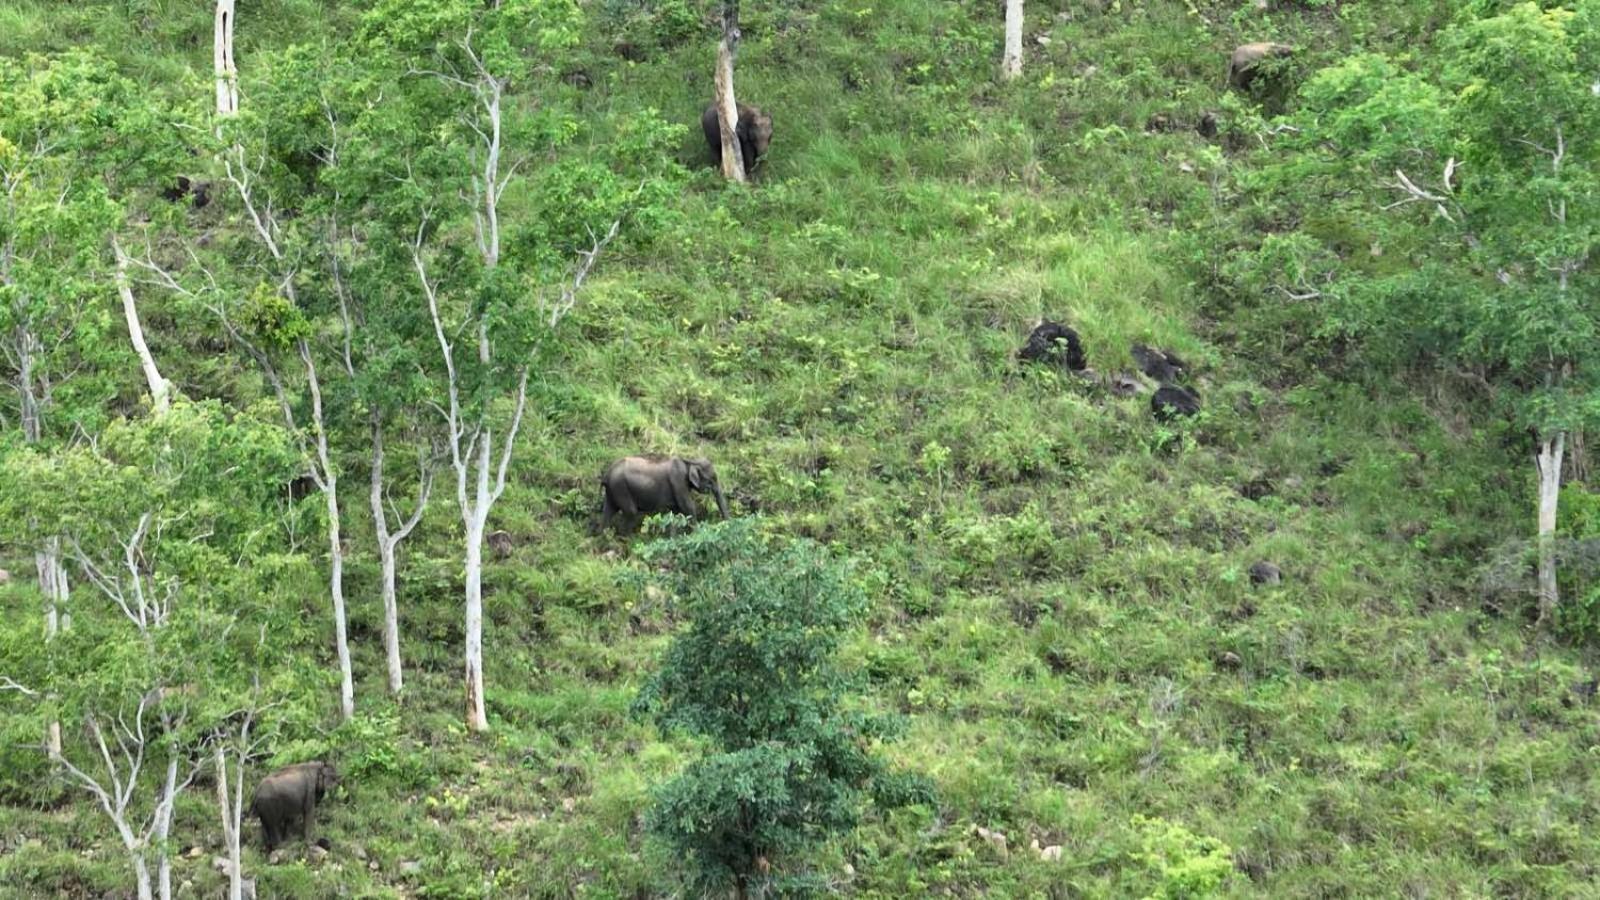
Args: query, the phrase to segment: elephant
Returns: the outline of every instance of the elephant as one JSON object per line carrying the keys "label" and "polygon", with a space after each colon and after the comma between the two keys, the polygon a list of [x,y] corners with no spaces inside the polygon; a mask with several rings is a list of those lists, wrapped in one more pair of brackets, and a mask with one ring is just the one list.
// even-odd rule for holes
{"label": "elephant", "polygon": [[1255,78],[1262,63],[1269,59],[1286,57],[1294,53],[1294,48],[1288,45],[1271,42],[1256,42],[1242,45],[1236,48],[1231,55],[1228,69],[1227,86],[1247,90]]}
{"label": "elephant", "polygon": [[[743,158],[745,172],[749,174],[768,151],[772,136],[772,118],[757,107],[739,103],[737,107],[738,115],[736,134]],[[702,127],[715,165],[720,166],[722,161],[722,143],[717,104],[714,103],[706,108],[702,116]]]}
{"label": "elephant", "polygon": [[298,818],[302,820],[302,835],[309,845],[314,822],[315,805],[339,782],[337,772],[331,764],[319,760],[285,767],[263,778],[257,787],[250,811],[261,820],[266,851],[270,853],[286,838],[290,825]]}
{"label": "elephant", "polygon": [[685,458],[654,455],[627,456],[610,464],[601,477],[603,496],[601,530],[611,526],[613,517],[620,511],[630,519],[661,512],[672,512],[692,517],[698,515],[699,510],[690,490],[713,494],[723,519],[728,519],[727,503],[711,462],[703,458]]}

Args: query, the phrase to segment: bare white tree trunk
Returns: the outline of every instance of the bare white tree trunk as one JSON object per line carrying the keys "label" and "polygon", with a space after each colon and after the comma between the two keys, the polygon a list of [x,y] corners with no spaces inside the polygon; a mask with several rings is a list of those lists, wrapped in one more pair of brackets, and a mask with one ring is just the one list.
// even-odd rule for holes
{"label": "bare white tree trunk", "polygon": [[152,409],[155,415],[163,415],[170,407],[170,384],[161,375],[144,336],[128,272],[129,259],[114,236],[112,242],[115,257],[115,279],[131,341],[138,356],[149,388],[152,401]]}
{"label": "bare white tree trunk", "polygon": [[234,57],[235,0],[217,0],[214,30],[214,70],[216,97],[216,109],[219,116],[230,116],[238,113],[239,103],[237,73]]}
{"label": "bare white tree trunk", "polygon": [[343,585],[344,551],[341,533],[341,519],[337,496],[337,470],[331,461],[318,374],[308,343],[302,340],[298,346],[312,400],[312,427],[317,460],[316,477],[325,499],[327,512],[330,562],[330,588],[334,617],[336,651],[340,672],[340,705],[342,718],[347,722],[354,716],[353,671],[347,636],[347,619]]}
{"label": "bare white tree trunk", "polygon": [[1545,437],[1541,442],[1536,460],[1538,475],[1538,555],[1539,622],[1543,623],[1550,619],[1558,605],[1557,566],[1555,552],[1555,536],[1561,475],[1566,433],[1558,430],[1553,437]]}
{"label": "bare white tree trunk", "polygon": [[742,150],[737,133],[738,112],[734,88],[734,63],[741,34],[738,23],[737,0],[725,0],[722,6],[723,33],[718,45],[714,75],[714,86],[721,142],[721,172],[726,179],[738,182],[746,181]]}
{"label": "bare white tree trunk", "polygon": [[1006,0],[1004,50],[1002,64],[1002,77],[1007,80],[1013,79],[1021,75],[1023,58],[1022,40],[1023,36],[1023,0]]}
{"label": "bare white tree trunk", "polygon": [[369,496],[381,566],[381,592],[384,609],[384,640],[388,674],[388,683],[391,694],[398,696],[403,689],[403,673],[399,633],[396,577],[398,546],[417,526],[426,508],[432,482],[432,473],[424,462],[416,506],[411,516],[393,528],[390,523],[390,513],[385,504],[384,485],[386,459],[382,415],[375,408],[372,412],[371,436],[372,464]]}
{"label": "bare white tree trunk", "polygon": [[[222,743],[218,741],[213,750],[218,806],[223,832],[224,849],[229,863],[228,875],[229,881],[228,900],[242,900],[242,857],[240,835],[242,822],[241,797],[235,800],[229,784],[227,751]],[[236,773],[237,790],[242,790],[243,770],[242,765]]]}
{"label": "bare white tree trunk", "polygon": [[[59,537],[52,537],[45,542],[45,546],[34,554],[40,591],[47,600],[46,615],[46,641],[53,640],[60,631],[70,626],[70,614],[68,610],[68,602],[70,594],[67,570],[63,564]],[[47,752],[52,759],[58,758],[63,747],[60,721],[52,721],[47,728]]]}
{"label": "bare white tree trunk", "polygon": [[[42,349],[36,336],[25,327],[19,326],[14,333],[11,354],[15,359],[22,433],[26,444],[39,444],[42,440],[43,415],[35,377],[35,355]],[[46,641],[54,639],[60,631],[70,626],[68,607],[70,588],[67,572],[62,562],[60,537],[50,537],[35,552],[35,562],[39,588],[46,601]],[[53,721],[47,726],[46,745],[51,759],[59,757],[62,746],[60,721]],[[10,260],[10,246],[0,256],[0,261]],[[0,277],[0,284],[9,283],[9,277]]]}
{"label": "bare white tree trunk", "polygon": [[[465,653],[466,721],[471,732],[487,731],[483,662],[482,556],[485,533],[492,508],[504,493],[519,430],[527,406],[528,365],[519,366],[510,424],[497,448],[487,403],[476,404],[474,410],[466,410],[461,397],[462,379],[441,310],[438,286],[430,279],[424,245],[429,223],[425,212],[411,247],[413,263],[426,300],[446,373],[447,404],[443,407],[451,466],[456,476],[457,500],[464,528]],[[500,251],[499,201],[518,166],[515,162],[502,173],[502,105],[505,80],[493,73],[472,45],[470,33],[460,44],[473,68],[468,76],[440,75],[445,83],[469,89],[476,104],[467,115],[469,128],[480,140],[471,158],[482,161],[482,170],[473,174],[475,235],[484,269],[496,269]],[[571,287],[552,302],[542,297],[540,308],[552,328],[572,308],[576,294],[602,249],[617,234],[621,219],[583,253]],[[487,375],[493,368],[492,349],[487,320],[481,311],[467,313],[472,319],[457,333],[475,330],[478,366]]]}
{"label": "bare white tree trunk", "polygon": [[[468,724],[473,731],[485,731],[488,727],[485,708],[482,645],[483,612],[482,607],[482,550],[488,506],[486,456],[481,456],[477,500],[468,514],[464,515],[466,522],[464,573],[465,585],[465,681]],[[487,444],[482,453],[487,453]]]}
{"label": "bare white tree trunk", "polygon": [[[308,340],[301,339],[297,347],[312,401],[311,429],[315,454],[310,475],[326,500],[330,559],[330,588],[334,617],[335,641],[341,680],[340,697],[341,716],[347,721],[354,717],[353,674],[348,644],[346,608],[343,587],[344,550],[341,538],[341,522],[337,496],[337,470],[331,460],[319,378]],[[223,157],[226,176],[236,190],[255,235],[280,270],[280,289],[291,304],[299,307],[295,281],[297,267],[280,244],[281,231],[271,199],[258,204],[253,173],[246,163],[243,147],[235,144]],[[304,432],[299,428],[286,386],[269,356],[238,330],[222,306],[214,303],[210,307],[226,327],[231,338],[241,344],[262,368],[277,398],[288,429],[300,439],[304,450]],[[147,265],[170,289],[186,292],[174,279],[153,265]]]}

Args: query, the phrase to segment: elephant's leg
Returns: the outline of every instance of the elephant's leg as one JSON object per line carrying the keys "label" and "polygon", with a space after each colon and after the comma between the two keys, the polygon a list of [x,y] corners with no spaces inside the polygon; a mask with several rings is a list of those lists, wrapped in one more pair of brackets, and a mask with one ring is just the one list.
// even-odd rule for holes
{"label": "elephant's leg", "polygon": [[302,800],[303,824],[303,838],[307,844],[311,844],[311,838],[314,822],[314,812],[315,804],[314,795],[309,789]]}
{"label": "elephant's leg", "polygon": [[611,527],[612,520],[617,510],[616,506],[613,502],[609,490],[603,490],[603,497],[601,521],[599,530],[602,532]]}
{"label": "elephant's leg", "polygon": [[278,843],[278,838],[271,816],[263,814],[260,817],[263,835],[263,839],[265,851],[269,854],[275,849]]}

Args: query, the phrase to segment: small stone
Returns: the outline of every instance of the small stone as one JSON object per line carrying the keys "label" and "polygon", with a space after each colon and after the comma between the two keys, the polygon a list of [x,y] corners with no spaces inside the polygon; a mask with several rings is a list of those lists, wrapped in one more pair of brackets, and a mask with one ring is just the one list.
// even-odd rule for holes
{"label": "small stone", "polygon": [[853,879],[856,875],[856,871],[851,863],[845,863],[843,867],[843,873],[846,879]]}
{"label": "small stone", "polygon": [[1047,35],[1041,35],[1036,36],[1035,40],[1038,45],[1042,47],[1048,47],[1051,43],[1051,38]]}
{"label": "small stone", "polygon": [[574,812],[576,808],[576,800],[570,796],[562,800],[562,807],[565,812],[570,813]]}
{"label": "small stone", "polygon": [[374,860],[368,862],[367,866],[369,870],[375,872],[379,870],[379,863]]}
{"label": "small stone", "polygon": [[199,859],[204,853],[203,849],[198,846],[192,846],[185,851],[183,856],[188,859]]}
{"label": "small stone", "polygon": [[268,857],[269,864],[273,865],[277,865],[282,863],[286,856],[286,851],[282,848],[273,851]]}
{"label": "small stone", "polygon": [[1193,174],[1195,171],[1195,167],[1187,161],[1183,161],[1178,166],[1179,170],[1187,174]]}
{"label": "small stone", "polygon": [[1250,580],[1253,585],[1262,586],[1277,585],[1281,583],[1282,575],[1280,568],[1276,565],[1263,559],[1251,565],[1249,571]]}
{"label": "small stone", "polygon": [[975,833],[998,853],[1003,856],[1008,854],[1008,842],[1006,836],[1001,832],[985,828],[981,826],[975,826]]}
{"label": "small stone", "polygon": [[1225,651],[1217,657],[1216,664],[1221,668],[1231,670],[1238,670],[1242,665],[1242,658],[1237,654],[1231,651]]}
{"label": "small stone", "polygon": [[666,593],[660,588],[655,585],[646,585],[644,593],[645,599],[652,603],[658,603],[663,602],[666,598]]}
{"label": "small stone", "polygon": [[8,570],[0,569],[0,585],[5,585],[10,583],[12,579],[11,573]]}
{"label": "small stone", "polygon": [[231,878],[233,867],[232,861],[225,857],[217,856],[212,858],[211,865],[222,877]]}
{"label": "small stone", "polygon": [[313,845],[308,850],[308,859],[314,862],[320,861],[329,855],[329,851],[321,846]]}
{"label": "small stone", "polygon": [[1110,377],[1109,386],[1113,394],[1120,397],[1129,397],[1143,393],[1146,389],[1143,383],[1129,373],[1119,373]]}
{"label": "small stone", "polygon": [[1041,860],[1047,862],[1059,862],[1062,858],[1063,852],[1063,847],[1059,845],[1052,845],[1042,848],[1039,853]]}
{"label": "small stone", "polygon": [[365,861],[368,859],[368,855],[363,846],[357,845],[352,848],[351,854],[354,858],[361,861]]}
{"label": "small stone", "polygon": [[420,874],[422,870],[422,864],[418,861],[410,860],[400,862],[399,866],[399,870],[402,875],[413,875]]}

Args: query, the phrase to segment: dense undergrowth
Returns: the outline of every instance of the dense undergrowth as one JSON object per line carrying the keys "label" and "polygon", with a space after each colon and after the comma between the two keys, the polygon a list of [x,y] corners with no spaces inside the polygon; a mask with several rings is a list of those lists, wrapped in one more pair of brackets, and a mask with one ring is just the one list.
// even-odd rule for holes
{"label": "dense undergrowth", "polygon": [[[350,572],[359,715],[353,725],[301,734],[280,755],[326,752],[346,771],[345,788],[321,813],[332,856],[267,865],[256,844],[245,859],[264,896],[652,896],[669,888],[673,862],[641,837],[648,795],[690,752],[628,713],[675,625],[657,596],[628,585],[630,542],[589,533],[603,463],[631,451],[704,454],[715,460],[737,515],[761,515],[771,531],[815,538],[858,557],[873,598],[870,628],[847,645],[847,663],[868,675],[870,706],[910,717],[906,739],[885,749],[895,764],[933,778],[938,804],[879,814],[807,863],[852,896],[1198,896],[1228,860],[1221,893],[1242,896],[1581,896],[1595,890],[1600,722],[1571,685],[1588,678],[1584,651],[1535,639],[1523,607],[1483,604],[1476,568],[1499,541],[1526,533],[1531,483],[1492,423],[1446,386],[1365,376],[1337,340],[1317,332],[1316,305],[1259,289],[1232,261],[1274,226],[1270,204],[1237,186],[1264,149],[1258,100],[1221,91],[1226,50],[1249,39],[1294,42],[1301,72],[1360,48],[1423,51],[1455,3],[1115,2],[1029,3],[1028,62],[1021,84],[998,85],[999,4],[821,0],[747,4],[738,90],[776,118],[773,155],[751,188],[726,188],[706,165],[699,131],[686,130],[679,153],[694,174],[659,233],[606,259],[540,379],[512,486],[494,521],[517,545],[487,570],[489,736],[469,739],[459,725],[459,518],[440,500],[402,562],[402,615],[411,680],[403,706],[383,699],[375,561],[357,556]],[[690,126],[708,96],[711,46],[699,4],[592,4],[580,104],[603,124],[651,106]],[[158,2],[73,5],[11,1],[0,7],[0,52],[46,51],[94,41],[160,91],[197,79],[209,57],[209,13]],[[0,895],[103,896],[125,889],[124,859],[86,800],[55,784],[0,805]],[[1205,411],[1182,427],[1153,422],[1147,402],[1016,363],[1012,354],[1041,315],[1073,324],[1097,371],[1128,369],[1132,341],[1172,348],[1192,364]],[[256,387],[153,304],[153,348],[190,396],[247,394]],[[347,15],[303,1],[241,9],[239,55],[347,27]],[[279,580],[282,597],[304,596],[304,653],[326,659],[324,586],[309,568]],[[174,832],[181,845],[217,846],[216,813],[203,789],[186,795]],[[208,849],[177,871],[196,897],[219,890]],[[1262,558],[1282,566],[1282,585],[1253,587],[1246,569]],[[1009,854],[972,835],[974,825],[1006,833]],[[1207,111],[1222,121],[1214,141],[1191,127]],[[1061,862],[1043,862],[1028,846],[1063,846]]]}

